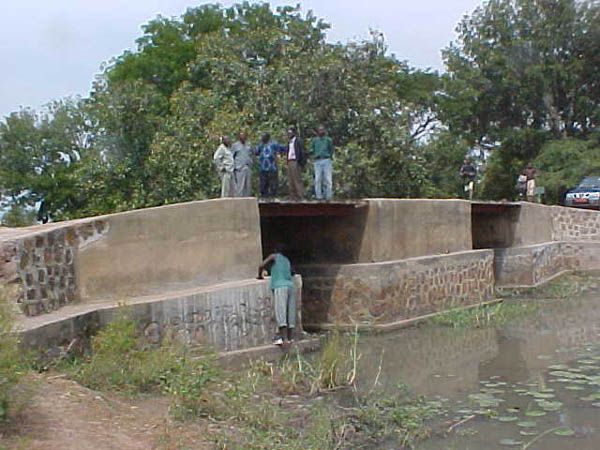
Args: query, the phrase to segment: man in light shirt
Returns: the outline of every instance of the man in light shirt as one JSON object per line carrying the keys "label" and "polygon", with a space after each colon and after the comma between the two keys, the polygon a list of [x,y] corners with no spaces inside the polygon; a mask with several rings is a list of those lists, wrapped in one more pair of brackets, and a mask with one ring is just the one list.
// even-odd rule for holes
{"label": "man in light shirt", "polygon": [[213,160],[221,180],[221,197],[235,197],[234,162],[233,154],[230,148],[230,140],[228,136],[224,135],[221,139],[221,143],[213,155]]}
{"label": "man in light shirt", "polygon": [[304,188],[301,176],[301,170],[306,161],[304,146],[301,138],[297,137],[297,130],[293,127],[288,128],[288,138],[289,140],[287,148],[287,173],[289,189],[289,194],[292,199],[297,201],[302,200],[304,193]]}
{"label": "man in light shirt", "polygon": [[245,132],[241,131],[238,136],[238,141],[233,144],[231,148],[233,154],[234,160],[236,192],[236,197],[247,197],[251,196],[251,170],[253,162],[253,151],[250,145],[247,141]]}

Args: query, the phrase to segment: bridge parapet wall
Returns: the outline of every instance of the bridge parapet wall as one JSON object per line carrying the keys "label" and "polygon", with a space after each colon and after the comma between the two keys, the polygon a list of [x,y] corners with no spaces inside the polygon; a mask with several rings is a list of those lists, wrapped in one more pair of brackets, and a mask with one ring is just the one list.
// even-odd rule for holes
{"label": "bridge parapet wall", "polygon": [[358,262],[362,263],[392,261],[408,258],[472,250],[471,215],[471,202],[460,200],[401,199],[368,199],[368,212]]}
{"label": "bridge parapet wall", "polygon": [[0,273],[4,282],[17,284],[21,289],[18,300],[25,315],[34,315],[54,310],[68,303],[112,299],[124,299],[141,295],[160,293],[229,281],[253,278],[261,258],[260,223],[256,199],[219,199],[145,209],[12,231],[1,236],[2,254]]}

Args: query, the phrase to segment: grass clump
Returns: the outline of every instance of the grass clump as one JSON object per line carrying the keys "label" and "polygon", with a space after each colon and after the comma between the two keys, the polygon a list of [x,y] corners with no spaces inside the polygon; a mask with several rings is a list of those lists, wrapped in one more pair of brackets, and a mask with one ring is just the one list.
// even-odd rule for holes
{"label": "grass clump", "polygon": [[524,317],[537,311],[539,307],[535,303],[523,302],[504,301],[491,305],[480,305],[470,308],[463,308],[451,309],[433,317],[428,321],[432,324],[442,326],[447,326],[453,328],[482,328],[490,326],[499,326],[519,318]]}
{"label": "grass clump", "polygon": [[116,391],[130,395],[145,393],[166,393],[173,398],[173,411],[180,416],[196,415],[197,409],[202,408],[201,397],[204,388],[218,373],[212,355],[201,357],[194,357],[185,345],[175,342],[165,341],[157,345],[146,342],[137,330],[136,322],[131,319],[126,312],[121,312],[114,321],[101,330],[93,337],[89,353],[70,362],[64,368],[73,379],[90,388],[105,391]]}
{"label": "grass clump", "polygon": [[373,448],[386,442],[410,447],[430,433],[424,422],[440,411],[441,403],[428,401],[423,398],[411,398],[403,388],[395,395],[359,391],[356,372],[358,335],[332,332],[324,344],[320,353],[312,358],[306,358],[296,352],[275,363],[255,362],[242,373],[221,380],[218,386],[210,389],[210,418],[219,426],[212,436],[219,449],[267,449],[276,448],[286,450],[312,449]]}
{"label": "grass clump", "polygon": [[10,410],[15,402],[15,388],[18,384],[28,372],[29,366],[27,358],[19,348],[19,342],[14,330],[14,317],[9,298],[5,288],[0,288],[0,422],[6,422],[9,418]]}
{"label": "grass clump", "polygon": [[423,397],[411,398],[405,393],[400,392],[397,396],[376,397],[366,396],[358,399],[358,406],[349,418],[356,428],[362,430],[363,442],[372,446],[384,441],[394,442],[404,448],[412,448],[420,441],[430,436],[430,430],[426,423],[430,419],[444,411],[441,402],[428,400]]}

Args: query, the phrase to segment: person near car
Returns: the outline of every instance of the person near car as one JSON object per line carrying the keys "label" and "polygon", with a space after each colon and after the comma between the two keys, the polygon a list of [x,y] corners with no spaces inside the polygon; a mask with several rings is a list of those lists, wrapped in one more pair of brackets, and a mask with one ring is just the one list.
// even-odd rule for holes
{"label": "person near car", "polygon": [[238,135],[238,141],[234,143],[231,149],[234,159],[234,169],[236,189],[236,197],[247,197],[251,196],[251,180],[253,160],[253,149],[247,141],[247,137],[245,132],[241,131]]}
{"label": "person near car", "polygon": [[460,168],[459,173],[463,181],[464,190],[468,193],[469,200],[472,199],[474,187],[474,181],[477,175],[477,171],[475,167],[471,162],[469,158],[465,158]]}
{"label": "person near car", "polygon": [[315,194],[317,200],[331,200],[332,196],[332,158],[334,149],[332,139],[327,135],[325,127],[322,125],[318,127],[317,136],[311,140],[311,155],[313,159],[314,172]]}
{"label": "person near car", "polygon": [[524,170],[519,174],[519,175],[517,179],[517,190],[519,198],[519,200],[523,200],[525,198],[527,191],[527,176]]}
{"label": "person near car", "polygon": [[527,190],[526,188],[527,201],[531,202],[535,202],[535,194],[536,182],[537,170],[534,168],[532,163],[530,162],[527,166],[525,170],[525,174],[527,178]]}

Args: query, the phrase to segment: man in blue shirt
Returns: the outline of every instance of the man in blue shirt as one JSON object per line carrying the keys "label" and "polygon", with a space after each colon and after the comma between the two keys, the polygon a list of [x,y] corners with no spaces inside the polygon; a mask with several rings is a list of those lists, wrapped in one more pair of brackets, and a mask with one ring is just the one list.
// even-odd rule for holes
{"label": "man in blue shirt", "polygon": [[276,156],[277,152],[281,152],[282,148],[276,142],[271,140],[269,133],[264,133],[261,138],[261,142],[257,147],[255,151],[256,156],[258,156],[259,165],[260,187],[260,193],[261,197],[274,197],[277,195],[278,183],[278,170]]}

